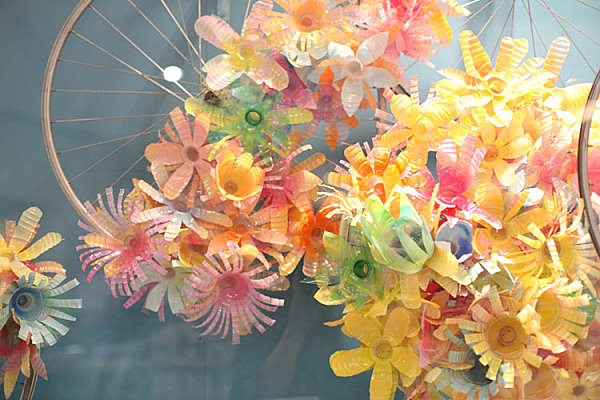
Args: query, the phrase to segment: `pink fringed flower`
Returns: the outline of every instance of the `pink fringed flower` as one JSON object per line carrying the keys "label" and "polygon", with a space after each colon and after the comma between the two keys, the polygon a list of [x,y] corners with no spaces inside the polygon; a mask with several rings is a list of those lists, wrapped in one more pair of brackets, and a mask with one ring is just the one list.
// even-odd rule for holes
{"label": "pink fringed flower", "polygon": [[233,344],[239,344],[241,335],[251,333],[253,326],[261,333],[265,331],[264,325],[272,326],[276,320],[266,316],[264,312],[274,312],[278,307],[283,306],[284,300],[270,297],[260,293],[257,289],[269,289],[281,278],[276,274],[266,274],[263,266],[259,265],[251,269],[244,268],[244,261],[239,247],[230,242],[229,247],[229,255],[220,252],[218,259],[210,255],[202,265],[193,267],[195,274],[185,281],[190,287],[184,289],[185,303],[185,309],[182,314],[187,321],[197,321],[203,319],[195,328],[204,328],[200,335],[206,335],[210,333],[216,335],[221,334],[222,338],[226,337],[231,329]]}
{"label": "pink fringed flower", "polygon": [[161,189],[168,200],[176,199],[183,191],[192,179],[195,173],[200,177],[209,173],[211,165],[207,160],[214,145],[206,143],[210,122],[208,116],[200,114],[196,116],[192,126],[187,117],[178,107],[169,113],[177,134],[175,133],[169,124],[165,123],[165,130],[172,142],[165,141],[149,144],[145,150],[145,157],[152,163],[158,162],[175,170]]}
{"label": "pink fringed flower", "polygon": [[139,278],[145,281],[146,277],[137,262],[144,260],[163,275],[167,272],[153,257],[167,258],[166,254],[156,246],[165,242],[165,238],[157,234],[164,229],[164,221],[160,219],[138,224],[132,222],[143,208],[139,199],[129,198],[124,206],[124,190],[120,190],[116,206],[112,188],[106,188],[106,196],[110,213],[107,209],[100,194],[98,194],[99,209],[94,209],[89,201],[84,204],[91,219],[95,222],[94,228],[79,221],[79,226],[91,233],[78,237],[86,243],[78,246],[76,250],[81,251],[80,258],[83,270],[91,267],[88,277],[89,282],[98,270],[104,268],[105,278],[115,297],[117,286],[121,295],[131,295],[130,284],[136,290],[135,278]]}
{"label": "pink fringed flower", "polygon": [[297,107],[305,109],[315,109],[316,105],[312,93],[298,75],[295,69],[290,64],[285,57],[275,50],[272,50],[272,58],[287,71],[289,80],[288,86],[280,92],[283,94],[283,99],[279,106],[292,107]]}
{"label": "pink fringed flower", "polygon": [[476,139],[474,135],[470,134],[465,137],[459,150],[453,139],[447,139],[442,142],[437,152],[437,171],[439,182],[438,200],[445,205],[451,207],[455,207],[467,213],[482,219],[497,229],[501,229],[503,224],[494,216],[478,207],[474,202],[463,195],[472,185],[478,170],[486,151],[484,148],[476,148]]}

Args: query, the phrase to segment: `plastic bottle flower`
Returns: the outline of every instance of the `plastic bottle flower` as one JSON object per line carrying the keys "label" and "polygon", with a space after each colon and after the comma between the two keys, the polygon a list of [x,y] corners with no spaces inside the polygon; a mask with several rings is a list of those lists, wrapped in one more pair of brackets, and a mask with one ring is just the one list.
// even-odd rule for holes
{"label": "plastic bottle flower", "polygon": [[294,105],[300,108],[307,109],[314,109],[317,107],[312,92],[300,78],[296,70],[283,55],[276,51],[272,51],[272,57],[287,71],[289,80],[288,86],[282,91],[283,98],[281,104],[282,106],[291,107]]}
{"label": "plastic bottle flower", "polygon": [[493,286],[485,298],[472,304],[468,319],[461,319],[458,325],[462,331],[466,342],[480,358],[481,364],[488,367],[486,378],[496,380],[499,372],[503,380],[504,387],[512,389],[517,375],[524,384],[532,380],[532,373],[526,363],[536,368],[540,367],[542,359],[537,353],[536,341],[533,336],[539,329],[540,317],[531,305],[521,307],[518,301],[505,295],[500,295]]}
{"label": "plastic bottle flower", "polygon": [[36,282],[36,275],[32,273],[22,277],[16,282],[10,285],[6,293],[2,295],[1,300],[3,305],[0,311],[0,325],[4,326],[11,316],[19,326],[18,338],[25,341],[30,339],[32,344],[49,346],[54,345],[59,338],[68,332],[69,328],[56,320],[54,317],[75,322],[76,318],[62,311],[64,309],[81,308],[82,304],[81,299],[66,299],[57,297],[67,292],[78,285],[78,281],[74,279],[61,286],[59,285],[66,279],[65,275],[57,274],[50,280]]}
{"label": "plastic bottle flower", "polygon": [[45,365],[41,357],[39,348],[28,339],[24,341],[18,338],[19,326],[10,318],[0,332],[0,358],[3,362],[2,371],[0,378],[3,383],[5,397],[8,399],[11,395],[17,382],[19,372],[22,372],[26,377],[30,377],[33,371],[47,381],[47,373]]}
{"label": "plastic bottle flower", "polygon": [[284,276],[291,274],[302,259],[304,275],[311,277],[329,275],[334,267],[326,253],[323,241],[323,236],[325,232],[338,233],[339,223],[326,215],[325,209],[322,207],[315,213],[311,212],[309,216],[296,212],[290,213],[289,235],[291,236],[292,248],[286,255],[283,263],[279,265],[280,274]]}
{"label": "plastic bottle flower", "polygon": [[140,200],[130,195],[124,206],[124,190],[120,190],[116,206],[112,188],[106,188],[106,196],[110,212],[107,210],[100,193],[98,196],[99,209],[94,209],[89,201],[84,204],[90,217],[95,223],[94,227],[88,226],[80,221],[79,226],[91,233],[78,237],[85,243],[76,247],[77,251],[81,251],[80,258],[83,271],[91,267],[88,277],[89,282],[98,270],[104,269],[106,282],[110,285],[112,292],[115,297],[117,286],[121,295],[132,295],[128,284],[135,283],[136,278],[144,279],[145,275],[139,266],[139,261],[145,261],[162,274],[167,273],[153,257],[168,258],[157,246],[165,242],[165,238],[157,234],[166,228],[160,225],[161,219],[139,224],[134,222],[134,216],[142,210]]}
{"label": "plastic bottle flower", "polygon": [[[399,375],[403,386],[409,386],[421,372],[419,365],[419,359],[414,349],[413,336],[407,337],[409,325],[405,322],[410,319],[408,311],[400,307],[394,309],[387,317],[384,324],[355,312],[346,317],[342,332],[361,341],[362,346],[355,349],[335,352],[330,358],[330,365],[334,373],[338,376],[352,376],[373,369],[370,386],[370,400],[393,398],[398,382]],[[409,333],[416,335],[417,331]]]}
{"label": "plastic bottle flower", "polygon": [[260,193],[263,184],[264,174],[264,170],[258,166],[254,166],[254,159],[251,153],[244,153],[237,158],[232,151],[226,150],[217,164],[215,172],[216,181],[218,189],[222,196],[233,201],[242,201]]}
{"label": "plastic bottle flower", "polygon": [[196,218],[204,222],[227,227],[231,226],[231,221],[226,215],[206,209],[202,209],[190,206],[189,199],[179,197],[173,200],[168,200],[164,195],[144,181],[138,181],[136,187],[142,192],[158,203],[164,205],[144,210],[135,216],[135,223],[141,223],[152,221],[159,220],[161,224],[166,224],[165,233],[164,237],[168,241],[173,241],[178,235],[181,229],[182,224],[191,229],[203,238],[207,238],[208,234],[207,230],[196,222]]}
{"label": "plastic bottle flower", "polygon": [[62,266],[56,262],[46,261],[31,262],[36,258],[59,243],[63,239],[60,234],[53,232],[48,233],[32,244],[33,239],[39,227],[38,224],[43,212],[37,207],[31,207],[23,212],[17,224],[12,221],[7,221],[4,238],[0,233],[0,294],[5,293],[9,285],[24,276],[34,273],[36,284],[49,279],[41,273],[45,272],[56,273],[64,273]]}
{"label": "plastic bottle flower", "polygon": [[185,266],[177,260],[166,260],[162,259],[158,262],[168,272],[164,275],[160,275],[153,267],[145,263],[140,263],[140,267],[143,271],[146,278],[136,283],[137,289],[124,304],[124,308],[128,309],[142,299],[146,295],[143,305],[143,309],[158,313],[160,322],[165,320],[164,310],[166,301],[167,301],[172,314],[177,315],[181,313],[184,309],[182,293],[184,286],[184,282],[192,273],[192,269]]}
{"label": "plastic bottle flower", "polygon": [[348,116],[344,110],[342,103],[340,91],[334,85],[334,73],[330,68],[326,68],[320,75],[318,88],[313,95],[317,106],[313,113],[313,120],[305,126],[308,132],[307,137],[311,137],[316,131],[322,120],[323,121],[325,136],[325,140],[330,149],[334,152],[338,143],[346,139],[349,133],[349,128],[360,128],[359,120],[354,116]]}
{"label": "plastic bottle flower", "polygon": [[310,66],[313,62],[325,56],[327,51],[327,42],[334,41],[344,43],[348,41],[344,30],[351,29],[355,9],[354,5],[342,5],[338,2],[326,0],[275,0],[276,4],[282,8],[284,12],[273,11],[273,0],[260,0],[255,8],[255,16],[260,22],[260,28],[267,36],[271,44],[281,50],[294,65],[301,66]]}
{"label": "plastic bottle flower", "polygon": [[288,86],[288,74],[266,51],[270,49],[268,42],[254,24],[245,24],[240,37],[226,22],[215,16],[201,16],[193,26],[201,41],[203,39],[220,49],[224,50],[227,54],[221,54],[208,61],[203,67],[203,71],[207,73],[206,80],[207,86],[214,90],[221,90],[236,80],[244,73],[258,84],[264,83],[273,89],[282,90]]}
{"label": "plastic bottle flower", "polygon": [[320,153],[315,153],[293,167],[292,163],[303,152],[313,149],[309,144],[295,150],[287,158],[281,158],[272,166],[265,169],[265,186],[260,197],[270,206],[273,212],[271,216],[271,229],[286,233],[288,228],[288,209],[292,206],[296,207],[300,212],[307,215],[312,214],[312,201],[316,199],[316,188],[323,182],[312,171],[325,163],[325,156]]}
{"label": "plastic bottle flower", "polygon": [[248,82],[230,89],[230,97],[225,100],[222,107],[225,113],[214,121],[213,132],[209,139],[213,141],[221,141],[237,137],[246,151],[254,154],[261,152],[264,160],[274,152],[282,155],[289,144],[288,131],[291,125],[301,124],[312,121],[312,111],[297,107],[281,107],[282,93],[268,93],[255,83]]}
{"label": "plastic bottle flower", "polygon": [[329,276],[327,269],[318,269],[313,281],[321,287],[314,297],[319,302],[326,305],[345,304],[351,304],[354,309],[364,305],[368,300],[381,297],[385,287],[384,266],[377,262],[373,257],[367,243],[361,242],[353,244],[340,236],[326,231],[323,235],[323,245],[330,258],[338,267],[337,276]]}
{"label": "plastic bottle flower", "polygon": [[262,265],[252,266],[245,268],[240,248],[233,244],[229,244],[229,254],[221,253],[218,258],[209,255],[203,265],[193,266],[195,273],[185,280],[189,288],[184,289],[184,297],[185,308],[182,313],[185,320],[190,321],[204,320],[195,327],[204,328],[200,335],[206,335],[210,333],[224,337],[231,331],[233,344],[239,344],[241,334],[250,334],[253,327],[262,333],[266,330],[263,325],[273,326],[275,320],[266,316],[264,312],[274,312],[278,307],[283,306],[284,300],[273,298],[263,294],[258,291],[268,289],[280,278],[275,274],[261,278],[257,277],[266,270]]}
{"label": "plastic bottle flower", "polygon": [[152,163],[158,162],[175,170],[161,189],[167,200],[174,200],[180,195],[192,179],[195,174],[200,177],[209,173],[211,164],[207,161],[213,146],[206,141],[210,124],[208,116],[203,114],[196,115],[192,126],[189,121],[189,116],[184,114],[178,107],[169,113],[177,134],[175,133],[169,124],[165,123],[165,130],[172,142],[163,141],[146,146],[145,157]]}
{"label": "plastic bottle flower", "polygon": [[502,229],[500,221],[494,216],[479,207],[470,199],[463,195],[472,185],[480,165],[485,155],[485,149],[476,147],[475,135],[467,135],[463,140],[459,151],[455,142],[451,139],[447,139],[442,142],[436,154],[437,160],[437,173],[440,185],[438,195],[438,200],[444,204],[451,207],[455,207],[468,214],[483,220],[496,229]]}
{"label": "plastic bottle flower", "polygon": [[512,117],[512,112],[528,102],[540,88],[555,76],[552,72],[539,68],[544,60],[540,58],[533,58],[518,66],[528,50],[528,43],[526,39],[513,39],[509,37],[502,38],[495,68],[491,63],[490,58],[475,35],[470,31],[462,31],[459,36],[466,72],[451,68],[441,69],[440,73],[449,79],[436,83],[436,91],[444,98],[456,96],[455,99],[467,107],[475,105],[489,105],[486,109],[490,116],[497,118],[501,125],[508,125]]}
{"label": "plastic bottle flower", "polygon": [[589,305],[589,299],[587,295],[582,294],[583,286],[579,281],[570,282],[566,279],[559,279],[551,284],[538,288],[534,287],[527,289],[521,300],[522,304],[531,304],[540,316],[540,330],[536,334],[540,348],[549,350],[556,354],[567,350],[566,344],[572,346],[580,339],[587,335],[587,314],[579,308]]}
{"label": "plastic bottle flower", "polygon": [[[333,42],[329,43],[328,50],[330,58],[334,61],[329,67],[333,70],[336,81],[345,78],[341,93],[342,104],[347,114],[351,116],[356,112],[365,94],[365,90],[370,91],[370,87],[383,88],[394,86],[397,80],[391,72],[384,68],[376,66],[378,60],[382,57],[387,45],[388,33],[386,32],[371,37],[363,42],[355,52],[350,47]],[[323,68],[317,68],[308,78],[314,82],[318,81]]]}

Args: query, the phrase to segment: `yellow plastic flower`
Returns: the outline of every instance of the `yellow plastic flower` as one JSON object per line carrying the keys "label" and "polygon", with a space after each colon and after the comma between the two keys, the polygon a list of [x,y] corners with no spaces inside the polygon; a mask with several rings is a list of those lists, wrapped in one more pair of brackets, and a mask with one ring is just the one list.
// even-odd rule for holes
{"label": "yellow plastic flower", "polygon": [[479,185],[475,191],[475,203],[483,209],[501,220],[502,228],[496,229],[481,221],[481,226],[474,229],[473,246],[479,254],[484,255],[498,254],[502,255],[517,253],[519,249],[514,239],[528,232],[528,226],[532,223],[542,228],[549,222],[549,214],[547,210],[538,206],[522,211],[525,204],[530,194],[524,191],[517,195],[513,195],[513,200],[506,199],[499,187],[488,181]]}
{"label": "yellow plastic flower", "polygon": [[535,339],[533,334],[539,330],[540,317],[531,305],[521,306],[516,299],[503,295],[499,295],[496,289],[492,288],[486,297],[476,302],[470,307],[471,319],[463,319],[458,324],[464,335],[466,342],[480,358],[479,361],[488,368],[486,375],[487,379],[496,380],[499,371],[504,380],[504,387],[510,388],[514,386],[515,376],[518,375],[524,384],[532,380],[532,373],[526,363],[539,368],[543,359],[536,354]]}
{"label": "yellow plastic flower", "polygon": [[522,124],[526,114],[524,111],[515,112],[509,126],[498,127],[493,125],[490,121],[486,113],[481,107],[470,110],[474,119],[476,128],[479,130],[478,141],[478,147],[485,147],[486,153],[479,168],[479,177],[481,181],[488,182],[492,181],[492,176],[495,176],[502,186],[509,186],[515,181],[515,168],[512,164],[527,155],[532,147],[529,138],[525,136]]}
{"label": "yellow plastic flower", "polygon": [[30,262],[56,245],[63,239],[59,233],[52,232],[48,233],[35,243],[31,243],[37,231],[39,221],[42,216],[42,211],[36,207],[31,207],[23,212],[17,224],[12,221],[8,221],[5,236],[0,235],[0,294],[4,293],[11,283],[24,276],[35,276],[34,284],[38,285],[42,281],[46,282],[50,279],[42,274],[46,272],[57,273],[65,273],[61,265],[52,261]]}
{"label": "yellow plastic flower", "polygon": [[334,373],[338,376],[352,376],[373,369],[370,386],[370,400],[389,400],[395,393],[398,381],[398,373],[404,386],[409,386],[421,372],[417,353],[418,341],[417,335],[420,330],[409,330],[410,313],[402,308],[396,308],[388,315],[384,326],[378,321],[361,315],[355,312],[347,316],[342,331],[346,335],[358,339],[363,344],[360,348],[336,352],[330,358],[330,365]]}
{"label": "yellow plastic flower", "polygon": [[539,347],[555,353],[560,353],[567,350],[562,341],[572,346],[580,339],[587,335],[587,314],[578,308],[589,304],[589,298],[582,293],[583,287],[579,281],[568,283],[568,279],[558,279],[554,283],[540,288],[532,287],[526,290],[520,302],[525,305],[530,303],[540,316],[540,330],[535,333],[539,343]]}
{"label": "yellow plastic flower", "polygon": [[418,171],[426,165],[429,148],[432,144],[441,142],[437,136],[438,130],[459,116],[459,109],[452,102],[440,99],[426,102],[422,106],[416,99],[403,94],[399,94],[389,98],[392,113],[397,118],[397,123],[386,133],[381,137],[381,141],[384,146],[392,148],[402,144],[409,140],[406,152],[407,157],[410,161],[409,165],[412,171]]}
{"label": "yellow plastic flower", "polygon": [[436,91],[444,98],[453,98],[463,106],[468,107],[483,105],[490,116],[495,117],[500,124],[505,125],[509,123],[512,118],[512,112],[531,101],[532,97],[548,82],[554,77],[554,73],[540,68],[544,60],[540,58],[533,58],[518,66],[528,51],[528,41],[524,39],[513,39],[506,36],[501,42],[496,64],[493,68],[490,58],[473,32],[464,30],[459,36],[466,72],[452,68],[443,69],[439,72],[448,79],[436,83]]}
{"label": "yellow plastic flower", "polygon": [[217,186],[220,192],[225,198],[236,201],[241,201],[257,194],[261,190],[264,176],[264,170],[259,167],[253,165],[254,160],[252,154],[248,153],[243,153],[238,157],[231,151],[227,150],[217,164],[216,169],[216,178]]}

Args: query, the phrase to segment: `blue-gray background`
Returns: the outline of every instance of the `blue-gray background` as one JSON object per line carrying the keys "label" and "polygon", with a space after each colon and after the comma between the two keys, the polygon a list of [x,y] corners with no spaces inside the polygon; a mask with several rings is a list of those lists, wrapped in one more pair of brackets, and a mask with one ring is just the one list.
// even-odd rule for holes
{"label": "blue-gray background", "polygon": [[[76,1],[72,0],[0,0],[0,200],[0,217],[16,219],[27,206],[36,205],[44,210],[41,232],[59,231],[66,239],[45,256],[63,263],[71,275],[83,282],[73,293],[84,300],[84,307],[68,335],[52,348],[44,349],[43,356],[48,369],[49,381],[39,381],[36,395],[37,399],[271,399],[303,400],[367,398],[370,372],[351,378],[336,378],[328,367],[328,356],[338,349],[353,348],[358,342],[343,337],[338,329],[323,326],[323,322],[338,319],[342,309],[322,307],[312,299],[314,288],[300,284],[296,273],[292,278],[292,286],[284,295],[286,306],[275,314],[277,323],[265,333],[243,337],[241,345],[233,347],[229,341],[210,337],[199,340],[198,332],[182,321],[169,317],[167,323],[159,323],[156,316],[122,308],[123,299],[113,299],[99,274],[91,284],[86,282],[75,249],[80,232],[76,215],[57,184],[46,157],[40,122],[40,94],[46,61],[56,35]],[[165,113],[175,104],[161,98],[96,97],[81,95],[57,100],[55,108],[60,115],[52,118]],[[500,5],[498,14],[485,30],[482,40],[491,52],[506,20],[505,33],[512,27],[518,35],[531,38],[529,20],[521,2],[497,1],[464,26],[479,31]],[[162,53],[165,45],[145,34],[149,29],[133,12],[125,0],[99,0],[93,4],[119,26],[131,29],[131,35],[165,65],[177,62]],[[109,184],[140,155],[145,143],[136,142],[77,181],[76,192],[84,199],[91,198]],[[95,127],[91,124],[64,124],[57,133],[57,146],[66,149],[138,131],[141,126],[118,119],[110,129]],[[56,74],[63,88],[138,88],[132,75],[117,74],[109,77],[97,70],[70,70],[64,66]],[[577,1],[551,0],[549,4],[592,37],[600,39],[599,12]],[[82,19],[80,30],[86,30],[113,53],[133,57],[131,47],[101,22],[95,14]],[[537,11],[535,20],[546,44],[561,31],[554,18],[535,0],[530,3]],[[64,160],[66,170],[73,175],[117,146],[108,145],[99,152],[73,152],[71,158]],[[71,58],[117,67],[111,59],[103,59],[96,49],[77,43],[64,48]],[[573,58],[565,67],[564,81],[590,81],[594,75],[574,49]],[[596,69],[599,64],[598,46],[570,27],[570,33]],[[169,22],[159,1],[137,0],[159,22]],[[454,45],[433,60],[437,66],[454,66],[460,54]],[[231,0],[232,25],[239,29],[246,4],[245,0]],[[426,90],[437,73],[417,64],[409,72],[420,74],[422,90]],[[196,1],[182,1],[190,27],[196,14]],[[205,14],[217,10],[216,0],[207,0],[203,4]],[[367,139],[372,130],[353,133],[350,140]],[[131,188],[129,176],[116,186]],[[516,9],[514,21],[507,17],[513,3]],[[341,154],[324,151],[334,162]],[[164,30],[170,38],[177,34],[172,27]],[[586,0],[595,7],[600,6],[600,0]],[[145,173],[141,164],[132,174]],[[180,38],[173,39],[178,46],[186,46]],[[537,38],[537,54],[544,53]],[[214,55],[214,51],[205,49],[205,55]]]}

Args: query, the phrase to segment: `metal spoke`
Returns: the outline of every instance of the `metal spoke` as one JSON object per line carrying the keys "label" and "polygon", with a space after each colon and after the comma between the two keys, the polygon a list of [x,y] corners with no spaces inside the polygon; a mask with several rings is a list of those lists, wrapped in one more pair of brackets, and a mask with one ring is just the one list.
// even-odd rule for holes
{"label": "metal spoke", "polygon": [[[511,15],[511,11],[513,16],[514,16],[514,1],[513,4],[510,9],[505,20],[494,48],[492,54],[491,52],[492,55],[496,54],[496,52],[501,41],[505,30]],[[511,31],[511,37],[513,36]]]}
{"label": "metal spoke", "polygon": [[[117,148],[110,152],[94,163],[80,172],[70,179],[68,181],[69,184],[71,184],[88,172],[99,165],[107,159],[109,158],[141,136],[143,135],[144,131],[136,135],[117,147]],[[166,116],[151,125],[146,129],[149,130],[153,128],[160,123],[166,120]]]}
{"label": "metal spoke", "polygon": [[170,39],[167,38],[164,34],[139,8],[132,0],[127,0],[131,5],[150,25],[169,45],[172,48],[190,65],[191,65],[193,70],[200,76],[202,76],[201,71],[197,69],[195,65],[193,56],[190,51],[190,59],[186,56],[172,43]]}
{"label": "metal spoke", "polygon": [[[87,89],[52,89],[52,92],[67,93],[90,93],[113,94],[138,94],[161,95],[169,95],[171,94],[161,91],[145,91],[123,90],[109,90]],[[180,92],[173,92],[179,94],[184,94],[186,93]]]}
{"label": "metal spoke", "polygon": [[460,29],[468,23],[474,18],[482,12],[495,1],[493,0],[491,0],[476,12],[469,16],[469,18],[456,28],[455,31],[460,31]]}
{"label": "metal spoke", "polygon": [[[56,151],[56,154],[59,155],[75,151],[81,150],[98,146],[128,139],[139,135],[139,133],[134,134],[121,137],[94,143],[80,146],[59,151]],[[142,135],[146,135],[160,132],[163,129],[156,129],[158,130],[145,131],[141,131]]]}
{"label": "metal spoke", "polygon": [[52,120],[51,123],[61,123],[73,122],[96,121],[103,120],[126,119],[139,118],[152,117],[156,117],[160,116],[163,117],[169,114],[158,114],[136,115],[118,116],[100,117],[80,118],[70,119]]}
{"label": "metal spoke", "polygon": [[572,37],[559,20],[552,9],[548,6],[545,0],[542,0],[543,4],[539,1],[541,0],[535,0],[539,3],[545,6],[551,14],[557,23],[558,24],[569,39],[578,52],[582,57],[592,72],[592,73],[596,73],[596,72],[591,64]]}
{"label": "metal spoke", "polygon": [[[180,16],[182,23],[185,35],[188,36],[187,27],[184,16],[182,5],[180,0],[177,0],[178,7]],[[193,63],[194,56],[192,52],[190,44],[186,41],[186,45],[188,49],[188,54]],[[198,76],[202,77],[202,74]],[[200,49],[200,53],[201,55],[201,51]]]}
{"label": "metal spoke", "polygon": [[164,0],[160,0],[163,6],[179,30],[193,50],[203,64],[204,64],[204,61],[203,61],[201,56],[198,51],[191,42],[189,37],[182,28],[178,21],[177,20]]}
{"label": "metal spoke", "polygon": [[523,6],[527,11],[527,12],[529,19],[530,28],[531,36],[531,40],[533,49],[534,57],[537,57],[537,53],[535,43],[533,27],[533,20],[530,9],[530,0],[527,0],[527,6],[525,5],[524,0],[521,0],[523,4]]}
{"label": "metal spoke", "polygon": [[576,1],[593,9],[597,11],[600,11],[600,8],[592,5],[582,0],[576,0]]}
{"label": "metal spoke", "polygon": [[145,158],[145,155],[143,153],[136,161],[115,180],[111,183],[109,187],[113,187],[115,185],[122,179]]}
{"label": "metal spoke", "polygon": [[[140,75],[139,73],[133,71],[104,66],[96,64],[87,63],[80,61],[73,60],[61,58],[59,58],[58,61],[74,64],[86,66],[98,69],[102,69],[122,73],[134,75]],[[165,82],[169,82],[165,78],[160,76],[143,73],[141,74],[143,77],[147,77],[164,81]],[[179,82],[200,87],[203,87],[204,85],[194,82],[180,80]]]}
{"label": "metal spoke", "polygon": [[[574,29],[597,45],[598,46],[600,46],[600,42],[599,42],[593,38],[593,37],[586,33],[581,29],[564,17],[550,8],[546,1],[543,1],[543,5],[542,3],[540,3],[540,0],[536,0],[536,1],[545,7],[554,16],[559,18],[569,25]],[[563,32],[564,30],[566,34],[566,31],[563,27]],[[561,27],[562,29],[562,24]]]}
{"label": "metal spoke", "polygon": [[147,80],[151,82],[162,89],[171,94],[178,99],[183,102],[186,100],[177,95],[172,91],[164,86],[153,79],[147,76],[140,71],[135,68],[111,53],[107,50],[100,46],[81,34],[73,30],[73,34],[80,38],[91,45],[121,64],[137,74],[143,77]]}
{"label": "metal spoke", "polygon": [[[162,73],[164,73],[164,68],[161,66],[134,42],[117,27],[92,5],[90,5],[89,9],[91,9],[112,28],[141,54],[158,69]],[[186,90],[178,81],[172,82],[185,92],[189,97],[193,97],[191,93]]]}

